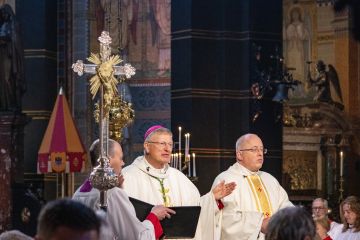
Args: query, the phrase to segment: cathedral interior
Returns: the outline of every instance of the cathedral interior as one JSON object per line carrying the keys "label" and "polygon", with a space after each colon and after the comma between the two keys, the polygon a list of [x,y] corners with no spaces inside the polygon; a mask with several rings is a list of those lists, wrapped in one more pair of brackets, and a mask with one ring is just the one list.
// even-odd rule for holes
{"label": "cathedral interior", "polygon": [[[208,192],[215,177],[235,162],[235,143],[239,136],[249,132],[259,135],[268,151],[262,169],[274,175],[288,193],[291,201],[307,206],[317,197],[327,198],[335,216],[340,201],[350,195],[360,196],[360,189],[356,184],[360,179],[360,39],[354,33],[356,26],[356,10],[350,6],[337,7],[336,3],[342,1],[320,0],[246,0],[238,1],[144,0],[140,1],[130,0],[0,0],[0,161],[0,175],[3,179],[0,184],[0,231],[15,228],[32,235],[36,229],[36,219],[42,205],[47,201],[71,195],[90,173],[91,167],[86,155],[90,145],[99,135],[97,98],[90,92],[91,70],[79,76],[75,71],[74,63],[87,64],[90,54],[101,52],[98,37],[106,30],[111,36],[111,54],[119,55],[122,60],[121,65],[131,64],[137,72],[129,78],[119,74],[117,89],[119,96],[117,104],[110,106],[110,136],[121,143],[127,165],[143,152],[143,134],[152,125],[159,124],[173,130],[174,153],[187,148],[190,161],[196,157],[196,172],[192,179],[202,194]],[[41,166],[42,153],[49,153],[51,147],[43,144],[45,138],[51,138],[57,104],[64,108],[65,133],[64,139],[79,147],[82,154],[65,167],[51,168]],[[67,100],[58,103],[60,94]]]}

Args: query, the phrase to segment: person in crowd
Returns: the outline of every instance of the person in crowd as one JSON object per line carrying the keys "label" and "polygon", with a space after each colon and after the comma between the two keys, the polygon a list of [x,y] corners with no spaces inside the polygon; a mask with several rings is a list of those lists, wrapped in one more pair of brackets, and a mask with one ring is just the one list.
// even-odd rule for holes
{"label": "person in crowd", "polygon": [[330,227],[327,234],[333,239],[335,239],[335,238],[340,232],[341,227],[338,226],[342,225],[332,220],[328,217],[329,211],[330,213],[328,206],[328,201],[325,199],[321,198],[317,198],[313,200],[312,205],[312,214],[315,221],[318,219],[326,219],[329,221]]}
{"label": "person in crowd", "polygon": [[35,240],[75,240],[79,239],[96,240],[100,240],[100,220],[92,209],[79,202],[68,199],[60,199],[47,203],[41,211],[39,216],[36,237],[35,235]]}
{"label": "person in crowd", "polygon": [[275,213],[271,218],[268,225],[268,229],[265,240],[311,240],[315,239],[316,233],[315,225],[313,220],[311,216],[304,208],[300,207],[288,207],[280,210]]}
{"label": "person in crowd", "polygon": [[340,208],[340,214],[342,221],[343,225],[342,232],[334,239],[337,240],[360,240],[360,200],[358,197],[354,196],[349,196],[341,203]]}

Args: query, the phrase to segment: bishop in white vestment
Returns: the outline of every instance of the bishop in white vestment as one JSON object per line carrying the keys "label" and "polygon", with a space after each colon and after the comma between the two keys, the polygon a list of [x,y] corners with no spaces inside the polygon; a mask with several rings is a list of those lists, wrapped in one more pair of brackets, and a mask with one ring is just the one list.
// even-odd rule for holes
{"label": "bishop in white vestment", "polygon": [[141,156],[135,159],[131,165],[123,169],[123,173],[125,180],[123,185],[125,190],[129,196],[152,204],[163,204],[168,207],[175,206],[201,206],[201,211],[197,228],[195,239],[211,240],[215,238],[215,214],[219,209],[217,200],[231,193],[235,187],[235,183],[224,184],[224,182],[220,183],[213,191],[208,193],[201,197],[199,192],[195,185],[180,171],[169,166],[170,159],[172,148],[172,133],[166,128],[159,126],[154,126],[149,129],[145,135],[145,141],[144,146],[145,156]]}
{"label": "bishop in white vestment", "polygon": [[214,182],[214,186],[220,182],[223,181],[236,183],[236,188],[232,193],[221,200],[224,206],[222,210],[217,212],[217,217],[216,232],[222,240],[249,240],[264,239],[267,225],[270,218],[279,209],[293,205],[289,200],[287,194],[276,179],[268,173],[258,170],[262,167],[263,161],[263,156],[266,151],[263,146],[261,139],[256,135],[252,134],[246,134],[238,139],[236,146],[236,152],[237,162],[228,169],[217,176]]}

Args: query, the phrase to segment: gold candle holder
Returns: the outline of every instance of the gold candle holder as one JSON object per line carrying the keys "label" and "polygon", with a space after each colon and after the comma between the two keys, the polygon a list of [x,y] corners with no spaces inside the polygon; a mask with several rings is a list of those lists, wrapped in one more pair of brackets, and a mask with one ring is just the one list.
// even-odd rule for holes
{"label": "gold candle holder", "polygon": [[339,183],[339,196],[338,203],[341,203],[343,200],[344,187],[343,189],[344,180],[343,176],[340,176]]}

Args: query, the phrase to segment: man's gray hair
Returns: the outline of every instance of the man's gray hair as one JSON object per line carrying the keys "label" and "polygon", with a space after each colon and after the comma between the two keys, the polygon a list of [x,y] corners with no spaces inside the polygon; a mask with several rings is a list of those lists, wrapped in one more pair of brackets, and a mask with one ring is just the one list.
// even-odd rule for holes
{"label": "man's gray hair", "polygon": [[321,198],[317,198],[313,200],[313,204],[315,201],[321,201],[326,209],[327,207],[328,209],[328,201],[325,199]]}

